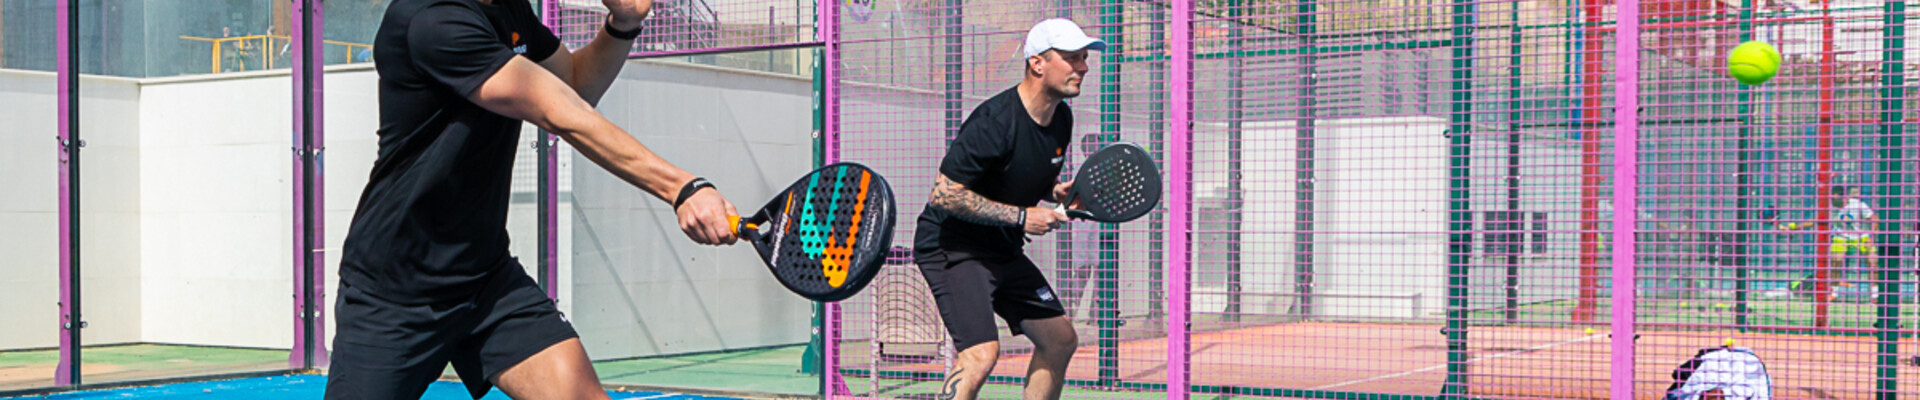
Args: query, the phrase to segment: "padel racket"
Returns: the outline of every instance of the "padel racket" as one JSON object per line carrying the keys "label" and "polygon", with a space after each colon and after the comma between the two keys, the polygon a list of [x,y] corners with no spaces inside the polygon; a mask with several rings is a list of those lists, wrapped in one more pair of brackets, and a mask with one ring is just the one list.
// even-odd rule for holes
{"label": "padel racket", "polygon": [[[1161,199],[1162,178],[1153,160],[1146,150],[1132,143],[1121,142],[1107,146],[1091,155],[1081,165],[1075,176],[1075,182],[1057,209],[1071,218],[1116,223],[1134,220],[1152,211]],[[1066,206],[1079,200],[1083,209],[1067,210]]]}
{"label": "padel racket", "polygon": [[893,193],[883,177],[863,165],[855,163],[838,163],[812,171],[795,182],[752,215],[733,218],[734,229],[752,243],[777,280],[788,289],[811,300],[829,302],[843,300],[856,294],[869,283],[882,267],[890,249],[896,215]]}

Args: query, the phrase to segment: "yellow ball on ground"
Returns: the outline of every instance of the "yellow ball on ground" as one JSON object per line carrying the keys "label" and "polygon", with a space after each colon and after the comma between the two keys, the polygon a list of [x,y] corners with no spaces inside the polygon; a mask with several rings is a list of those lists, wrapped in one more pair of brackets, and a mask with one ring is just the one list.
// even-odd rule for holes
{"label": "yellow ball on ground", "polygon": [[1585,330],[1585,334],[1590,335],[1594,334],[1596,331],[1592,328],[1586,328]]}
{"label": "yellow ball on ground", "polygon": [[1776,75],[1783,61],[1779,52],[1771,45],[1765,42],[1755,41],[1750,41],[1738,45],[1730,52],[1727,65],[1729,74],[1742,83],[1748,85],[1758,85],[1766,82]]}

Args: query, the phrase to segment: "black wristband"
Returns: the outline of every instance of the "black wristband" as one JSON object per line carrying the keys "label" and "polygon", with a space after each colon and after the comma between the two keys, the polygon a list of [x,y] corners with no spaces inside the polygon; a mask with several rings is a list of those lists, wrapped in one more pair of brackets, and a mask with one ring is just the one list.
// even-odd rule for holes
{"label": "black wristband", "polygon": [[1027,208],[1020,208],[1020,213],[1013,227],[1024,229],[1026,221],[1027,213]]}
{"label": "black wristband", "polygon": [[703,188],[717,188],[716,186],[704,178],[696,177],[683,186],[673,204],[673,209],[676,210],[687,200],[698,191]]}
{"label": "black wristband", "polygon": [[622,31],[618,30],[611,25],[611,20],[609,19],[604,25],[604,31],[611,37],[618,39],[631,41],[636,39],[644,30],[644,25],[636,28],[630,31]]}

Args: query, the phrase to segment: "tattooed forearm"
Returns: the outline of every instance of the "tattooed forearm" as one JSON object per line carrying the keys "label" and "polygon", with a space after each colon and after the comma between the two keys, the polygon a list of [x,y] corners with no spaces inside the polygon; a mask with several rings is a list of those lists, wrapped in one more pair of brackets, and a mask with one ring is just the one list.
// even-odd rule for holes
{"label": "tattooed forearm", "polygon": [[951,180],[941,173],[934,183],[929,205],[943,209],[963,220],[983,225],[1021,227],[1026,223],[1022,217],[1022,208],[990,200],[968,189],[963,185]]}

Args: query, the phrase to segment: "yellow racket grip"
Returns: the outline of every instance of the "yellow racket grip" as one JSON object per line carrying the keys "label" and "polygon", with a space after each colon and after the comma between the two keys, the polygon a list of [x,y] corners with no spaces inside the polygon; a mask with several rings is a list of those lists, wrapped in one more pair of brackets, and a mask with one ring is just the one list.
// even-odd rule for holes
{"label": "yellow racket grip", "polygon": [[741,217],[737,215],[732,215],[727,217],[733,230],[737,233],[743,233],[747,230],[757,231],[758,229],[757,225],[752,223],[747,223],[743,225],[741,222]]}

